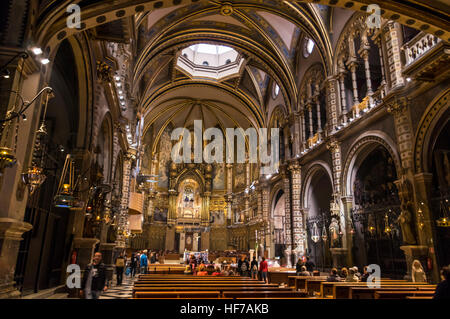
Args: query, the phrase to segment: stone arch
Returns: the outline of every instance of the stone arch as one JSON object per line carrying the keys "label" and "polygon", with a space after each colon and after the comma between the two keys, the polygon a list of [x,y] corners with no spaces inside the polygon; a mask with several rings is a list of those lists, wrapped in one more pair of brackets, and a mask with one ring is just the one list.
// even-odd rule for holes
{"label": "stone arch", "polygon": [[353,192],[353,182],[356,172],[355,173],[356,164],[361,162],[367,157],[362,155],[363,151],[367,151],[368,148],[372,149],[378,145],[382,145],[387,150],[394,161],[395,166],[398,176],[402,171],[402,169],[399,154],[394,142],[388,135],[380,131],[370,131],[361,135],[351,146],[346,159],[344,168],[341,188],[344,196],[352,196]]}
{"label": "stone arch", "polygon": [[304,179],[305,181],[301,190],[302,207],[307,208],[308,208],[308,204],[307,203],[309,195],[309,190],[311,185],[312,179],[316,173],[321,170],[324,170],[329,178],[331,185],[333,185],[333,178],[332,171],[330,167],[327,162],[321,161],[314,161],[309,167]]}
{"label": "stone arch", "polygon": [[448,89],[433,100],[424,113],[420,122],[415,136],[414,151],[414,159],[415,171],[418,173],[429,172],[431,165],[429,162],[428,153],[430,146],[434,144],[436,136],[433,135],[442,118],[445,118],[445,114],[449,112],[450,108],[450,89]]}

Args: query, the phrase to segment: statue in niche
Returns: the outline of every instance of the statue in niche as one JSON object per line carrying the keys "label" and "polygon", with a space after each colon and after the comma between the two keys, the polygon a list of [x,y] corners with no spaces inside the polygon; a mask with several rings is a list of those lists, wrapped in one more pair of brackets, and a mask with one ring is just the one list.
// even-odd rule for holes
{"label": "statue in niche", "polygon": [[403,243],[405,244],[412,245],[416,244],[416,240],[412,230],[411,223],[412,219],[411,214],[408,208],[404,203],[401,207],[401,212],[398,218],[397,217],[397,222],[400,224],[401,228]]}
{"label": "statue in niche", "polygon": [[284,250],[284,254],[286,261],[286,266],[287,268],[291,268],[292,264],[291,263],[291,246],[288,245],[286,249]]}
{"label": "statue in niche", "polygon": [[338,220],[334,217],[333,217],[329,227],[330,236],[330,240],[331,248],[335,248],[339,247],[339,225]]}

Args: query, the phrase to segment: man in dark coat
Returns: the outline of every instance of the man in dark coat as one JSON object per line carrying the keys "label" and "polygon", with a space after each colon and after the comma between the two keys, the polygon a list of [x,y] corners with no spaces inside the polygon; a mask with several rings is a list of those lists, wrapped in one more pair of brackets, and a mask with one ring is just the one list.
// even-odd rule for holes
{"label": "man in dark coat", "polygon": [[93,258],[93,262],[87,265],[84,274],[80,293],[83,298],[83,295],[85,299],[98,299],[101,293],[107,290],[106,279],[106,269],[105,265],[101,262],[102,258],[102,254],[100,252],[96,252]]}

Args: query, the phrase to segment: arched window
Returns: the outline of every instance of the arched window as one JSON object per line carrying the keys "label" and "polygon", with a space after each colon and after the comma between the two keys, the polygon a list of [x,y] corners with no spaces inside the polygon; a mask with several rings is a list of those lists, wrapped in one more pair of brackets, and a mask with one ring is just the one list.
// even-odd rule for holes
{"label": "arched window", "polygon": [[305,38],[304,42],[303,53],[304,58],[308,58],[314,50],[315,44],[313,40],[309,38]]}

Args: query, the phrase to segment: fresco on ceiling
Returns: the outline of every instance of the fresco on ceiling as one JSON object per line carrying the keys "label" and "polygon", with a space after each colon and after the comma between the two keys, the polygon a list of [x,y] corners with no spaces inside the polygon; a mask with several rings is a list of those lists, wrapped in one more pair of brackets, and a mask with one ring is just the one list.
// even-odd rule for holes
{"label": "fresco on ceiling", "polygon": [[167,126],[161,136],[159,143],[159,173],[158,186],[164,188],[168,188],[168,165],[171,158],[171,151],[172,145],[170,137],[170,128]]}
{"label": "fresco on ceiling", "polygon": [[215,162],[214,167],[213,189],[218,190],[224,189],[225,187],[225,164],[223,163],[216,163]]}

